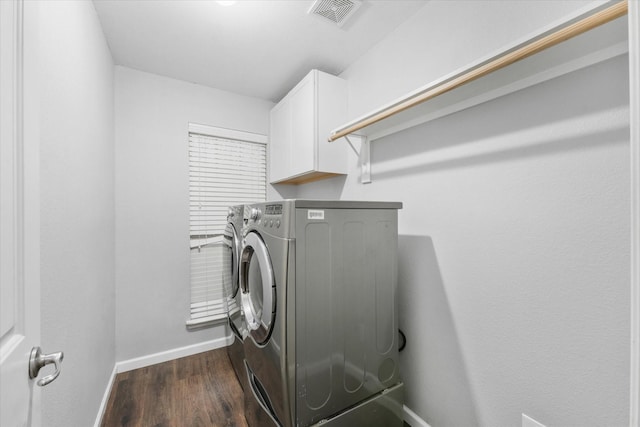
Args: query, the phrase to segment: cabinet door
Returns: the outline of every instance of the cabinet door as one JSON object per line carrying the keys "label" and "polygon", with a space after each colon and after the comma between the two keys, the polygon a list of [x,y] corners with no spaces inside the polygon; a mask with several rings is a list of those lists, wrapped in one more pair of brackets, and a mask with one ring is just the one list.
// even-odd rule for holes
{"label": "cabinet door", "polygon": [[315,80],[315,75],[312,71],[290,94],[291,110],[291,151],[290,166],[291,176],[302,174],[316,169],[316,145],[315,141],[316,129]]}
{"label": "cabinet door", "polygon": [[290,166],[291,162],[290,158],[291,144],[291,111],[289,98],[285,98],[282,102],[272,109],[270,116],[269,162],[270,166],[269,172],[270,176],[270,182],[278,181],[291,175]]}

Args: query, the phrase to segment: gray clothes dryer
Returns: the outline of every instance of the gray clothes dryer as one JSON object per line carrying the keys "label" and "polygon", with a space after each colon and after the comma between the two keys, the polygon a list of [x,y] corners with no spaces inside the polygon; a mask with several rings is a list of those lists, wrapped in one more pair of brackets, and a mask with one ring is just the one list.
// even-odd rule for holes
{"label": "gray clothes dryer", "polygon": [[228,355],[241,385],[245,387],[246,372],[244,365],[244,352],[243,341],[248,333],[241,308],[241,293],[239,289],[239,261],[241,252],[244,205],[238,205],[228,208],[227,223],[223,236],[223,282],[228,314],[228,323],[234,337],[233,343],[227,347]]}
{"label": "gray clothes dryer", "polygon": [[284,200],[253,205],[246,210],[243,247],[240,259],[240,284],[242,303],[249,334],[244,343],[246,372],[248,383],[245,393],[245,415],[250,426],[310,426],[321,422],[323,426],[402,426],[402,383],[399,377],[397,331],[397,211],[402,205],[398,203],[301,200]]}

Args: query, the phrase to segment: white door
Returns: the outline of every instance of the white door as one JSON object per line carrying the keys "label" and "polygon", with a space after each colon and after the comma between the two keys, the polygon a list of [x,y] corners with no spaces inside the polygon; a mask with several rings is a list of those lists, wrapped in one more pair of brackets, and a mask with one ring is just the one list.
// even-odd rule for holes
{"label": "white door", "polygon": [[[30,35],[27,41],[23,37],[24,8],[33,8],[33,1],[24,4],[22,0],[0,0],[0,426],[40,426],[38,385],[29,376],[29,360],[32,349],[40,340],[39,233],[39,222],[37,105],[27,100],[34,99],[35,88],[25,75],[23,63],[34,60],[31,51],[23,48],[25,42],[29,47],[34,41]],[[23,58],[23,52],[29,54],[28,58]]]}

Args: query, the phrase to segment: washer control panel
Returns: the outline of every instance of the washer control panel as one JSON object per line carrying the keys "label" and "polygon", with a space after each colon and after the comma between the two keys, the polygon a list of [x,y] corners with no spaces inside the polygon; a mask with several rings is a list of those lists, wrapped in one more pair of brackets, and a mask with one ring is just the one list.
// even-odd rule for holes
{"label": "washer control panel", "polygon": [[244,222],[243,235],[246,235],[252,229],[264,232],[276,237],[288,237],[288,214],[286,200],[284,203],[276,202],[270,202],[251,205],[245,205],[244,214]]}
{"label": "washer control panel", "polygon": [[270,215],[282,215],[282,204],[267,204],[265,207],[265,214]]}
{"label": "washer control panel", "polygon": [[248,212],[248,225],[252,224],[261,228],[274,231],[280,228],[282,224],[282,215],[283,209],[282,204],[267,204],[251,208]]}
{"label": "washer control panel", "polygon": [[264,208],[264,216],[262,220],[262,226],[266,228],[280,228],[281,224],[282,210],[282,204],[267,204]]}

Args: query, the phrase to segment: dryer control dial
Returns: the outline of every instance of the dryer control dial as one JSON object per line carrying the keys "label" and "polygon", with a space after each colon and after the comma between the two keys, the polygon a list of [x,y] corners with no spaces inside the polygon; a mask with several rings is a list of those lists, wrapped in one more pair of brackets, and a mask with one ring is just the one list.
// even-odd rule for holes
{"label": "dryer control dial", "polygon": [[250,215],[250,219],[256,222],[261,218],[262,214],[261,210],[257,208],[252,208],[251,211]]}

